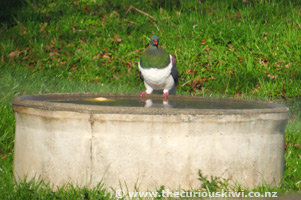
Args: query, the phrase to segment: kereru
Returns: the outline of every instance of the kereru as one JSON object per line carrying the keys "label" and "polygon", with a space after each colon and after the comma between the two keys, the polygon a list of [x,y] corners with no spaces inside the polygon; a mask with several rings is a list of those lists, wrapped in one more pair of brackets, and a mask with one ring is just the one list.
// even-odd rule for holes
{"label": "kereru", "polygon": [[176,91],[176,85],[178,81],[178,73],[174,56],[168,53],[162,48],[159,45],[159,37],[155,35],[150,39],[150,44],[143,54],[138,64],[140,77],[144,82],[146,89],[145,91],[140,93],[141,98],[145,94],[151,94],[155,90],[163,90],[164,96],[164,101],[168,102],[167,101],[167,97],[171,89],[172,90]]}

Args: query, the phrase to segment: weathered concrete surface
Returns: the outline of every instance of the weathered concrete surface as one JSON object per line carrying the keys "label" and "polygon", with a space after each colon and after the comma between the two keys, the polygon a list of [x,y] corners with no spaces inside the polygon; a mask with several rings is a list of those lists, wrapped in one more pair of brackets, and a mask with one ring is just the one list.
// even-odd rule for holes
{"label": "weathered concrete surface", "polygon": [[[142,191],[148,189],[155,189],[162,185],[171,189],[181,188],[186,189],[199,187],[198,170],[202,170],[203,174],[228,178],[248,187],[254,187],[259,184],[266,183],[272,185],[277,185],[283,176],[284,164],[284,132],[288,117],[288,110],[285,106],[273,105],[268,109],[238,110],[201,110],[138,108],[121,108],[53,103],[34,100],[34,97],[22,97],[16,99],[13,104],[16,118],[14,172],[15,178],[26,178],[40,177],[57,187],[66,183],[70,183],[92,187],[101,181],[108,187],[119,188],[120,184],[125,188],[133,189],[135,185]],[[55,97],[47,94],[46,99]]]}

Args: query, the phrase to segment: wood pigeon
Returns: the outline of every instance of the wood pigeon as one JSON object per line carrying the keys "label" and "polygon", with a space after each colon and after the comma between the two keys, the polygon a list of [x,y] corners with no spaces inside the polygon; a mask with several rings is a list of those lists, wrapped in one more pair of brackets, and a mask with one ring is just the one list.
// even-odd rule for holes
{"label": "wood pigeon", "polygon": [[178,81],[178,73],[174,56],[166,52],[163,48],[159,47],[159,37],[155,35],[150,39],[150,44],[143,54],[138,64],[139,69],[140,79],[144,82],[146,89],[145,91],[140,93],[141,98],[145,94],[151,94],[155,90],[163,90],[164,96],[164,101],[168,102],[167,101],[167,97],[170,91],[174,91],[174,95],[176,90],[176,85]]}

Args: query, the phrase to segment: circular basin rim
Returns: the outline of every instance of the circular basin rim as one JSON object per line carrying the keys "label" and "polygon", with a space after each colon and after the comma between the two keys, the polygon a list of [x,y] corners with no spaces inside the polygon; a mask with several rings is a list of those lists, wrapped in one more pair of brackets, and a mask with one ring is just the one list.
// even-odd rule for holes
{"label": "circular basin rim", "polygon": [[[254,101],[238,99],[224,98],[211,98],[196,96],[176,96],[170,95],[168,100],[178,99],[207,101],[209,100],[213,101],[234,102],[239,102],[256,104],[269,106],[269,108],[260,109],[196,109],[174,108],[170,109],[160,108],[131,107],[124,107],[120,106],[116,107],[112,106],[92,105],[85,105],[69,103],[50,102],[56,100],[69,99],[73,97],[80,98],[95,97],[130,98],[140,98],[139,94],[113,94],[91,93],[51,93],[53,94],[48,94],[28,95],[17,97],[13,100],[13,107],[18,107],[18,106],[52,110],[70,111],[77,112],[100,113],[117,113],[140,114],[199,114],[203,115],[220,114],[239,114],[274,113],[288,113],[288,109],[285,105],[265,102],[261,101]],[[153,99],[163,99],[163,95],[147,95],[148,98]]]}

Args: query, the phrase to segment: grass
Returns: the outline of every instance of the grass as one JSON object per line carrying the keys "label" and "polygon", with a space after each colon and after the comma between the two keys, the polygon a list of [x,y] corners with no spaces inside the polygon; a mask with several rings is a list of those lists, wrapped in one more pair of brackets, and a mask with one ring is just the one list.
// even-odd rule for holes
{"label": "grass", "polygon": [[[222,96],[270,100],[301,98],[300,22],[301,8],[299,1],[254,0],[242,1],[183,1],[177,0],[155,1],[151,0],[135,1],[94,1],[90,0],[74,1],[61,1],[49,0],[41,1],[27,0],[1,1],[0,24],[0,154],[0,199],[111,199],[110,195],[100,186],[94,189],[64,187],[53,193],[44,182],[23,183],[15,187],[12,174],[14,130],[14,119],[11,102],[14,97],[27,94],[64,92],[127,93],[137,93],[145,88],[139,79],[137,63],[151,36],[155,34],[159,35],[161,45],[169,52],[176,56],[180,79],[178,93],[184,95]],[[301,141],[300,100],[291,104],[291,118],[286,130],[286,167],[282,184],[278,187],[260,186],[253,191],[300,192],[301,182],[300,147]],[[206,183],[218,190],[219,185],[212,185],[209,179]],[[131,5],[138,9],[127,11]],[[139,10],[148,14],[141,14]]]}

